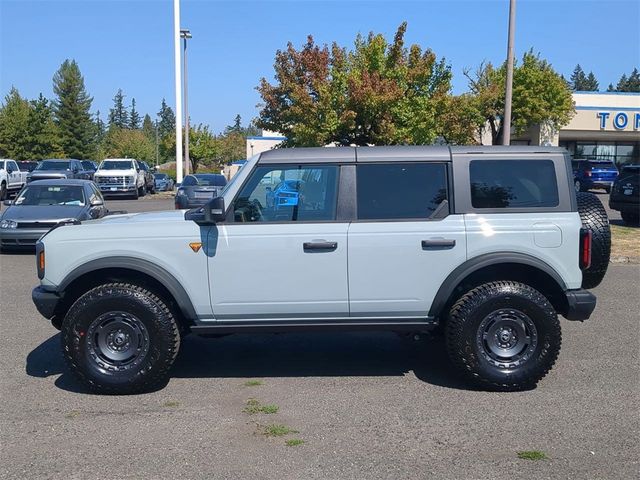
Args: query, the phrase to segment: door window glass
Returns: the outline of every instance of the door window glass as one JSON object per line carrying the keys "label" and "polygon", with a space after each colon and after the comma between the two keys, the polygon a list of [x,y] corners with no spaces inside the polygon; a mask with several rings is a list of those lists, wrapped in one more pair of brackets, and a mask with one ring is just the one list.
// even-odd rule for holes
{"label": "door window glass", "polygon": [[380,219],[427,219],[447,197],[446,166],[441,163],[394,163],[392,164],[363,164],[357,166],[357,200],[358,218],[367,220]]}
{"label": "door window glass", "polygon": [[277,166],[260,166],[252,173],[233,205],[234,222],[276,222],[299,221],[327,221],[334,220],[336,215],[338,166]]}

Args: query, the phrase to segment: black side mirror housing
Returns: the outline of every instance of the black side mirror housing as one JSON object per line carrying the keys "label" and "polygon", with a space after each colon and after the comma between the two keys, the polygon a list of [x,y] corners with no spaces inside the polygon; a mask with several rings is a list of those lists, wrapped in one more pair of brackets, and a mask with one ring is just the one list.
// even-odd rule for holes
{"label": "black side mirror housing", "polygon": [[192,221],[200,225],[211,225],[225,220],[226,216],[225,202],[223,197],[215,197],[204,205],[200,207],[189,210],[185,213],[185,220]]}

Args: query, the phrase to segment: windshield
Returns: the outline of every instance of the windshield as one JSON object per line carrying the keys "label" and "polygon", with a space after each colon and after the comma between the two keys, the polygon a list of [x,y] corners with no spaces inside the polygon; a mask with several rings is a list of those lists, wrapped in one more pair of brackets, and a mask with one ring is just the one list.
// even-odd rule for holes
{"label": "windshield", "polygon": [[85,200],[83,187],[75,185],[30,185],[23,190],[16,199],[13,205],[32,206],[58,205],[69,206],[85,206]]}
{"label": "windshield", "polygon": [[100,165],[99,169],[104,170],[122,170],[133,169],[132,162],[127,160],[105,160]]}
{"label": "windshield", "polygon": [[83,161],[81,162],[84,168],[88,170],[92,170],[95,169],[94,164],[90,161]]}
{"label": "windshield", "polygon": [[42,160],[38,165],[35,170],[70,170],[70,162],[65,161]]}
{"label": "windshield", "polygon": [[227,182],[226,183],[226,178],[222,175],[194,175],[197,179],[199,185],[206,186],[225,186]]}

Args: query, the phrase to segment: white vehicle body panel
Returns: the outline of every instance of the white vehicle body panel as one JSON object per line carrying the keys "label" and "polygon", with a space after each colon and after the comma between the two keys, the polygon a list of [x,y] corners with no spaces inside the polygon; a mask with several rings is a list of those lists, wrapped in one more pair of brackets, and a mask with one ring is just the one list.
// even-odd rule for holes
{"label": "white vehicle body panel", "polygon": [[[445,279],[453,270],[465,261],[467,256],[464,219],[462,215],[450,215],[444,219],[431,221],[402,221],[354,222],[349,229],[349,287],[351,316],[367,317],[426,317],[434,297]],[[455,240],[455,247],[422,248],[422,240],[446,239]]]}
{"label": "white vehicle body panel", "polygon": [[[28,173],[20,171],[18,165],[14,160],[8,159],[0,159],[0,184],[4,182],[8,191],[13,191],[19,190],[25,185]],[[7,163],[11,162],[14,164],[15,170],[10,173],[7,172]]]}
{"label": "white vehicle body panel", "polygon": [[513,213],[465,214],[464,219],[466,225],[467,253],[469,259],[490,253],[521,253],[537,258],[556,271],[565,283],[568,289],[581,288],[582,276],[578,258],[580,229],[582,225],[578,212],[546,212],[544,213]]}
{"label": "white vehicle body panel", "polygon": [[[349,315],[347,276],[347,235],[348,223],[304,223],[268,224],[223,224],[212,228],[209,235],[209,278],[214,315],[217,320],[252,319],[345,317]],[[303,242],[337,242],[336,250],[308,251],[303,250]]]}

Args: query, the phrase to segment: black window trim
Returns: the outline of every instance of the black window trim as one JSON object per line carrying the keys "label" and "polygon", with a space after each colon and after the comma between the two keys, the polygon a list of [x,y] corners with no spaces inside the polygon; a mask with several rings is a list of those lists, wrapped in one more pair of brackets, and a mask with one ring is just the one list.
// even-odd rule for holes
{"label": "black window trim", "polygon": [[[352,223],[378,223],[382,222],[386,223],[413,222],[436,222],[441,221],[453,214],[455,201],[454,199],[453,188],[452,161],[436,160],[431,159],[427,160],[394,160],[392,157],[384,160],[379,160],[368,162],[359,162],[354,165],[354,186],[352,196],[355,207]],[[445,168],[445,180],[447,191],[448,213],[445,215],[440,215],[436,217],[389,218],[379,219],[358,219],[357,196],[357,177],[355,177],[358,166],[364,165],[405,164],[410,164],[414,165],[419,163],[428,164],[442,164]],[[438,207],[436,207],[435,213]]]}

